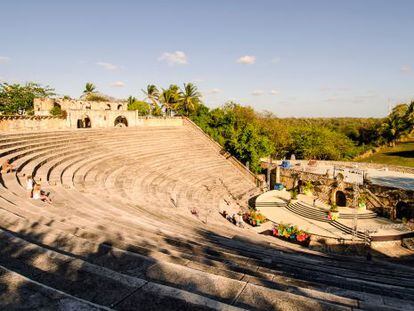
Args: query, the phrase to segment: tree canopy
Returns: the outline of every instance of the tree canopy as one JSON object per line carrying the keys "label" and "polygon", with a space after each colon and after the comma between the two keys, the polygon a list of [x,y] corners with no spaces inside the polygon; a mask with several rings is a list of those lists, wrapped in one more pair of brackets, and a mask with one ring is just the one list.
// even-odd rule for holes
{"label": "tree canopy", "polygon": [[[189,117],[224,148],[245,164],[249,163],[251,170],[255,172],[260,171],[260,159],[269,155],[279,159],[295,154],[297,158],[310,159],[342,160],[351,159],[368,150],[383,145],[393,145],[400,139],[413,133],[414,123],[414,102],[400,104],[394,107],[388,116],[383,118],[279,118],[271,112],[256,112],[251,106],[244,106],[231,101],[218,108],[210,109],[202,103],[202,96],[195,84],[185,83],[181,89],[177,84],[172,84],[167,88],[160,88],[150,83],[143,92],[145,96],[143,101],[131,96],[127,99],[128,105],[128,110],[136,110],[141,115],[181,115]],[[17,84],[0,83],[0,113],[5,114],[14,114],[25,111],[27,113],[33,112],[33,100],[37,97],[50,97],[55,95],[53,88],[30,82],[23,85]],[[109,98],[97,92],[96,87],[93,83],[87,82],[82,97],[87,100],[107,101]],[[62,115],[59,107],[54,107],[50,113],[57,115]]]}
{"label": "tree canopy", "polygon": [[37,83],[33,82],[29,82],[23,85],[17,84],[0,83],[0,112],[4,114],[16,114],[20,112],[33,113],[33,103],[35,98],[43,98],[50,97],[55,95],[54,89],[47,86],[43,86]]}

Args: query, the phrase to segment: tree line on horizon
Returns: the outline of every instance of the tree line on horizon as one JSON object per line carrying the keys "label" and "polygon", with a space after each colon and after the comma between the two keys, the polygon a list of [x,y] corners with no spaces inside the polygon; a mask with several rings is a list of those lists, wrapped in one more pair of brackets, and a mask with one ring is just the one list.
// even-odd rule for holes
{"label": "tree line on horizon", "polygon": [[[387,117],[383,118],[279,118],[271,112],[257,112],[250,106],[243,106],[234,102],[227,102],[223,106],[213,109],[206,106],[202,100],[202,95],[198,90],[197,86],[191,83],[185,83],[182,88],[177,85],[173,84],[166,88],[159,88],[151,83],[142,92],[145,96],[144,100],[138,100],[135,96],[130,96],[126,99],[129,110],[137,110],[140,115],[167,116],[176,115],[186,116],[192,120],[225,149],[245,164],[249,165],[250,169],[255,172],[260,172],[260,159],[271,155],[275,158],[281,159],[295,154],[296,158],[307,159],[340,160],[350,160],[371,149],[384,145],[393,145],[402,138],[411,134],[414,127],[414,101],[407,104],[400,104],[394,107]],[[31,82],[24,85],[0,83],[0,114],[15,114],[24,111],[28,114],[33,113],[33,100],[37,97],[52,97],[56,95],[53,88],[48,86],[44,87],[37,83]],[[98,92],[94,84],[89,82],[85,86],[81,98],[85,100],[100,101],[108,101],[112,99]],[[59,110],[52,113],[61,113]]]}

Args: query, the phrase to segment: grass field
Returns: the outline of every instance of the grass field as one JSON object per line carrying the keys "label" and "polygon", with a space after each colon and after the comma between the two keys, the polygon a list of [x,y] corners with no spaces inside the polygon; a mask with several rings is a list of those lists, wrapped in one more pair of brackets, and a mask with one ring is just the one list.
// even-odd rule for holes
{"label": "grass field", "polygon": [[385,148],[369,157],[362,159],[362,161],[366,162],[370,162],[386,164],[393,165],[405,166],[414,167],[414,140],[406,142],[400,143],[393,147]]}

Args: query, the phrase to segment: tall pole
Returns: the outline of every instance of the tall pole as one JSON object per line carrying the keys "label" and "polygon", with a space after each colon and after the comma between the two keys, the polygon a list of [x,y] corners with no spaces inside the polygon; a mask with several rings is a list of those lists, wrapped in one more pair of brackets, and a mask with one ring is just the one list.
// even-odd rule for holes
{"label": "tall pole", "polygon": [[354,209],[353,210],[353,234],[352,239],[354,240],[357,236],[357,225],[358,217],[357,208],[358,204],[359,188],[357,183],[354,183],[353,188],[353,205]]}
{"label": "tall pole", "polygon": [[270,154],[269,157],[267,171],[267,177],[268,189],[271,190],[271,184],[270,179],[272,164],[272,158]]}

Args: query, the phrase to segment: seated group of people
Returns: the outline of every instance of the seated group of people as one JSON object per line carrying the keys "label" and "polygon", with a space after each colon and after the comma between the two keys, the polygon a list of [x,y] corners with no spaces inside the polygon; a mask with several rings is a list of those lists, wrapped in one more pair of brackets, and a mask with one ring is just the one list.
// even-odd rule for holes
{"label": "seated group of people", "polygon": [[237,214],[237,216],[234,212],[232,216],[231,216],[226,213],[228,212],[224,210],[221,214],[222,214],[222,216],[235,225],[242,228],[244,227],[242,214],[240,213]]}
{"label": "seated group of people", "polygon": [[41,177],[37,183],[30,174],[26,178],[26,189],[28,193],[29,198],[35,199],[36,200],[40,200],[47,203],[52,204],[52,200],[50,199],[49,194],[42,190],[41,187]]}
{"label": "seated group of people", "polygon": [[[26,178],[26,189],[28,193],[29,198],[42,201],[50,204],[53,202],[50,198],[48,193],[47,193],[41,189],[41,179],[39,179],[39,182],[36,182],[30,174]],[[7,174],[12,172],[15,170],[14,166],[8,158],[2,165],[1,173],[3,174]]]}

